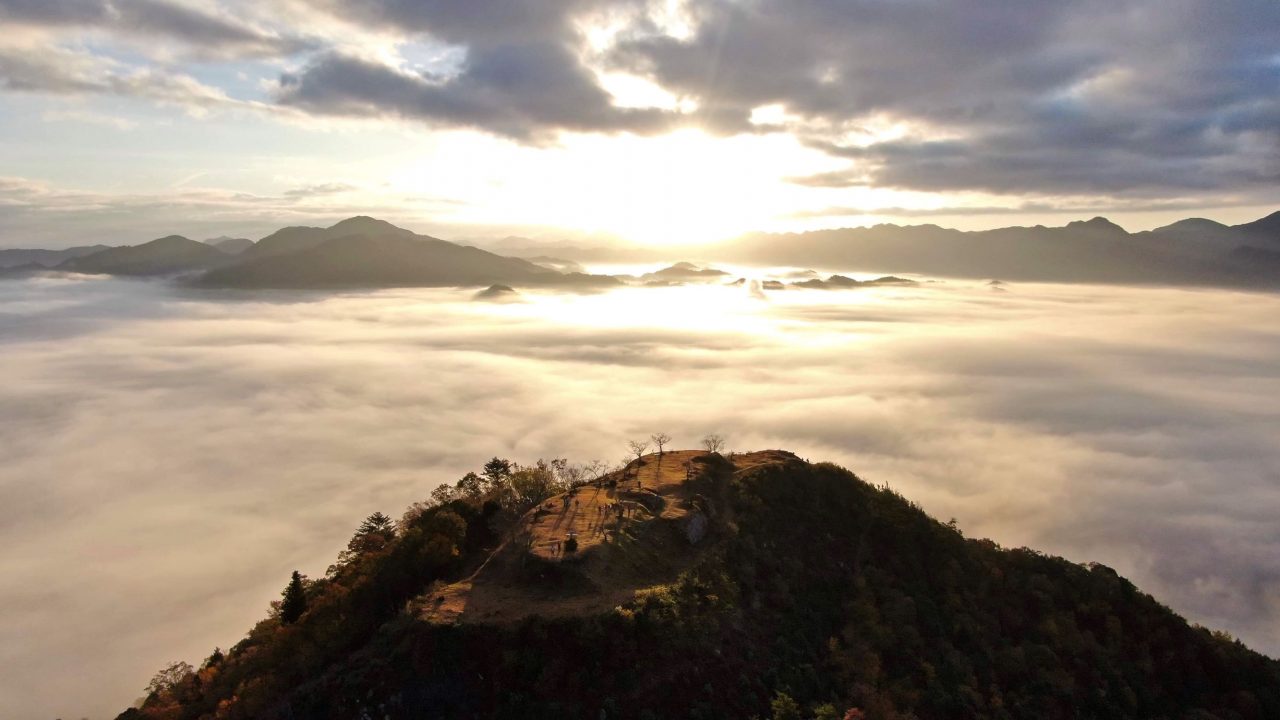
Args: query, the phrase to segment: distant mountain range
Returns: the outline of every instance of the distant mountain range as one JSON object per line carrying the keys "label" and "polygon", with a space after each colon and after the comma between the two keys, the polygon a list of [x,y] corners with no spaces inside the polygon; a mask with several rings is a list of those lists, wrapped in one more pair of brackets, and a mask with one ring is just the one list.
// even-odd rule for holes
{"label": "distant mountain range", "polygon": [[106,249],[95,253],[70,259],[58,265],[57,269],[83,273],[134,276],[165,275],[212,267],[228,261],[229,255],[215,247],[176,235],[172,235],[135,246],[125,246]]}
{"label": "distant mountain range", "polygon": [[195,282],[210,287],[271,288],[321,288],[338,287],[536,285],[605,286],[618,284],[613,278],[576,273],[562,273],[522,259],[506,257],[415,233],[370,217],[354,217],[327,228],[289,227],[271,234],[240,254],[232,264],[210,270]]}
{"label": "distant mountain range", "polygon": [[61,250],[39,249],[0,249],[0,268],[8,268],[22,266],[42,266],[48,268],[54,267],[68,260],[109,249],[109,245],[95,245],[74,247]]}
{"label": "distant mountain range", "polygon": [[[971,233],[932,225],[883,225],[788,234],[750,234],[730,243],[696,248],[696,254],[724,262],[1031,281],[1175,284],[1280,288],[1280,215],[1280,211],[1253,222],[1231,226],[1200,218],[1187,219],[1150,231],[1131,233],[1102,217],[1058,227],[1011,227]],[[17,249],[0,251],[0,277],[21,276],[44,269],[132,276],[179,275],[200,286],[242,288],[316,288],[419,286],[542,286],[607,287],[630,279],[586,274],[578,263],[588,260],[565,253],[556,257],[516,258],[423,235],[362,215],[325,227],[285,227],[255,242],[245,238],[220,237],[201,242],[174,235],[134,246],[112,247],[96,245],[59,250]],[[721,271],[681,263],[638,279],[655,285],[714,280]]]}
{"label": "distant mountain range", "polygon": [[1102,217],[1070,223],[1063,227],[1013,227],[968,233],[932,225],[909,226],[883,225],[792,234],[753,234],[718,248],[719,259],[758,264],[816,266],[845,269],[1045,281],[1280,286],[1280,211],[1254,222],[1233,226],[1195,217],[1150,231],[1131,233]]}
{"label": "distant mountain range", "polygon": [[418,234],[375,218],[353,217],[326,228],[286,227],[256,242],[247,239],[223,237],[201,243],[175,234],[135,246],[78,248],[61,251],[39,250],[2,250],[6,276],[24,276],[41,269],[127,276],[182,276],[184,280],[202,287],[253,288],[316,288],[418,286],[485,286],[494,284],[536,286],[603,287],[619,284],[615,278],[560,271],[521,259],[508,257]]}

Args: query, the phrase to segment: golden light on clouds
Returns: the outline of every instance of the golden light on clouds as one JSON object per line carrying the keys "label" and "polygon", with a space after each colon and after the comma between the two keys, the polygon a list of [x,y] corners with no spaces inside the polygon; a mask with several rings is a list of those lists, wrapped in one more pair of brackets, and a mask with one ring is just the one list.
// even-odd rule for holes
{"label": "golden light on clouds", "polygon": [[832,202],[873,206],[924,206],[920,194],[877,188],[848,188],[823,192],[789,183],[787,178],[834,169],[831,158],[805,147],[794,137],[780,133],[717,138],[692,128],[655,137],[581,135],[567,136],[555,147],[530,147],[467,132],[449,134],[446,139],[426,137],[420,153],[399,167],[388,169],[388,186],[407,196],[449,196],[469,199],[439,218],[458,223],[539,225],[615,236],[644,245],[680,245],[713,242],[755,230],[768,230],[796,224],[787,217],[798,206],[812,204],[816,195]]}

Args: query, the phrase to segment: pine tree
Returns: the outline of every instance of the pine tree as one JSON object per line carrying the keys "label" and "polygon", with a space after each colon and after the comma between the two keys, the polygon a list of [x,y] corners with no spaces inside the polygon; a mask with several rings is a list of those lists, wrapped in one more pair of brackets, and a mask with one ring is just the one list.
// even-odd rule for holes
{"label": "pine tree", "polygon": [[307,608],[307,600],[303,583],[303,577],[296,569],[292,574],[291,579],[282,594],[283,600],[280,607],[280,619],[283,624],[291,624],[297,621],[305,612]]}
{"label": "pine tree", "polygon": [[376,533],[390,537],[394,532],[394,523],[391,518],[380,512],[375,512],[366,518],[358,528],[357,535],[367,535],[372,533]]}
{"label": "pine tree", "polygon": [[495,487],[501,484],[502,481],[510,476],[512,471],[511,463],[508,460],[499,458],[495,456],[484,465],[482,473],[489,482],[491,487]]}

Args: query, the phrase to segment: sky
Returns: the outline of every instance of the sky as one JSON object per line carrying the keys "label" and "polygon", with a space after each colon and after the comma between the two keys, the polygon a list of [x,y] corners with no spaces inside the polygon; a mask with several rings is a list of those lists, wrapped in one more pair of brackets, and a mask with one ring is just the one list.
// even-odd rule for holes
{"label": "sky", "polygon": [[0,0],[0,248],[136,242],[171,233],[260,237],[285,224],[327,224],[351,214],[370,214],[453,240],[523,235],[537,239],[672,245],[720,240],[742,233],[924,221],[965,229],[1064,221],[1102,214],[1135,231],[1198,215],[1234,224],[1263,216],[1280,206],[1280,9],[1275,0],[845,0]]}
{"label": "sky", "polygon": [[472,302],[473,289],[406,289],[342,293],[192,291],[162,283],[70,274],[0,282],[0,571],[0,714],[7,719],[112,718],[140,695],[151,675],[175,659],[194,663],[241,640],[295,570],[320,577],[364,517],[377,510],[394,516],[497,455],[524,463],[552,457],[617,464],[629,455],[626,441],[665,431],[684,449],[712,431],[728,437],[728,450],[785,448],[813,461],[837,461],[870,482],[889,485],[942,521],[955,518],[965,535],[1109,565],[1176,611],[1275,656],[1280,654],[1280,445],[1280,364],[1280,295],[1221,290],[1009,283],[996,292],[979,280],[949,280],[902,287],[751,293],[739,286],[630,287],[593,295],[527,292],[511,303]]}

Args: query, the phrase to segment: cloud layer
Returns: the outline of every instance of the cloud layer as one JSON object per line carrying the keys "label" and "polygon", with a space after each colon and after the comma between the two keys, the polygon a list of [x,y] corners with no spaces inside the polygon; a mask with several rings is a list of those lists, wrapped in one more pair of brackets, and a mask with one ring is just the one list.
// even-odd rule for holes
{"label": "cloud layer", "polygon": [[0,638],[0,703],[18,718],[107,714],[135,698],[151,672],[172,659],[199,660],[215,646],[233,644],[278,593],[291,568],[320,574],[363,516],[378,509],[392,514],[496,454],[524,461],[551,455],[619,460],[627,439],[663,429],[687,447],[708,431],[727,434],[734,449],[777,447],[843,463],[872,482],[888,482],[941,518],[956,517],[967,533],[1109,564],[1190,618],[1234,632],[1265,652],[1280,653],[1280,536],[1273,519],[1280,506],[1280,416],[1270,399],[1280,393],[1280,297],[1210,291],[1016,285],[1001,293],[963,282],[840,293],[785,291],[761,302],[737,288],[630,289],[588,297],[528,294],[514,305],[471,304],[466,291],[416,290],[339,295],[183,293],[161,283],[40,279],[0,283],[0,417],[7,431],[0,435],[0,603],[6,607]]}
{"label": "cloud layer", "polygon": [[[1280,7],[1270,0],[1099,0],[994,4],[977,0],[932,1],[718,0],[653,1],[481,0],[466,3],[404,0],[221,2],[198,7],[169,0],[0,0],[0,15],[19,29],[0,45],[0,87],[23,93],[103,94],[267,113],[407,122],[434,128],[470,128],[528,143],[548,143],[565,133],[658,133],[692,124],[722,135],[782,131],[848,164],[846,169],[802,179],[807,186],[892,188],[926,192],[978,192],[1018,196],[1173,198],[1210,194],[1265,195],[1280,176]],[[607,76],[642,80],[667,101],[655,105],[612,94]],[[257,85],[228,81],[228,71],[200,83],[212,62],[251,77]],[[122,66],[110,72],[88,72],[97,60]],[[29,52],[53,44],[55,53]]]}

